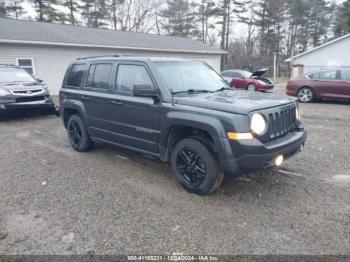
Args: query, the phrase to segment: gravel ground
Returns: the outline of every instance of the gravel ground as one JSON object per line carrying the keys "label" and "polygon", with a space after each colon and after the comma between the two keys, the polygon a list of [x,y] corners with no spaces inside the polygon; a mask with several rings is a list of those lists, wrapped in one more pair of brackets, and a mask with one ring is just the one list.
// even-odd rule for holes
{"label": "gravel ground", "polygon": [[72,150],[68,142],[65,130],[60,120],[53,116],[33,116],[11,118],[0,122],[0,239],[0,254],[85,254],[92,250],[97,254],[171,254],[175,252],[189,254],[346,254],[350,255],[350,160],[350,103],[320,102],[301,106],[305,124],[309,132],[307,144],[304,152],[286,162],[280,171],[266,171],[247,174],[240,178],[227,178],[221,188],[213,196],[201,197],[186,193],[176,182],[168,166],[148,157],[105,145],[99,145],[89,153],[78,153]]}

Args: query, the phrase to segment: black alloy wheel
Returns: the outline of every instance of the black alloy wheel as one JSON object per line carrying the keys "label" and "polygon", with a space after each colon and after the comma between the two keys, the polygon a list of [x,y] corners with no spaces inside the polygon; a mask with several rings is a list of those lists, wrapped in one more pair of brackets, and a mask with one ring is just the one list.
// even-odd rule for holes
{"label": "black alloy wheel", "polygon": [[220,169],[216,154],[213,153],[213,149],[209,149],[210,145],[206,145],[198,138],[191,138],[193,137],[180,140],[175,146],[171,153],[170,162],[173,173],[178,181],[188,192],[200,195],[208,195],[215,191],[222,183],[224,176],[223,172]]}
{"label": "black alloy wheel", "polygon": [[90,138],[87,132],[86,128],[82,119],[77,115],[72,115],[69,119],[67,125],[67,131],[69,140],[72,147],[76,150],[80,152],[84,152],[90,150],[93,145],[93,143]]}
{"label": "black alloy wheel", "polygon": [[205,164],[199,155],[199,154],[187,148],[185,148],[179,152],[177,158],[176,164],[177,164],[176,168],[178,172],[189,185],[193,187],[199,187],[205,180],[207,173],[206,165]]}
{"label": "black alloy wheel", "polygon": [[75,120],[71,120],[68,127],[68,132],[70,139],[71,142],[72,140],[72,146],[74,147],[78,147],[81,145],[82,139],[82,132],[80,127],[77,121]]}

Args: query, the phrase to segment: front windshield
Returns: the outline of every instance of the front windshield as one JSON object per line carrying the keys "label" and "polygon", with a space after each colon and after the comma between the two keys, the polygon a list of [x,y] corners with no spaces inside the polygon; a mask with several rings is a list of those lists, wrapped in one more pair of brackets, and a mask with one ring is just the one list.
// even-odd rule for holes
{"label": "front windshield", "polygon": [[248,71],[241,71],[241,74],[246,78],[250,78],[252,75],[252,73]]}
{"label": "front windshield", "polygon": [[221,78],[215,71],[205,64],[201,62],[193,61],[158,61],[160,62],[155,62],[157,70],[162,78],[165,82],[167,86],[173,93],[184,92],[191,90],[193,92],[201,92],[205,91],[210,92],[215,92],[221,89],[231,88],[226,81]]}
{"label": "front windshield", "polygon": [[1,69],[0,70],[0,81],[1,83],[18,82],[35,82],[36,80],[29,74],[24,70],[23,69],[13,68],[3,68]]}

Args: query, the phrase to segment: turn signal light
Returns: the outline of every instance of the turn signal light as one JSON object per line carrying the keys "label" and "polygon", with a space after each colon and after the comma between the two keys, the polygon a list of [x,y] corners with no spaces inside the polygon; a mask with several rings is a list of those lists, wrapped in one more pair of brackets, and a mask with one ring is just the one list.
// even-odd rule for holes
{"label": "turn signal light", "polygon": [[240,133],[228,132],[227,134],[229,139],[234,140],[249,140],[254,138],[252,134],[250,133]]}

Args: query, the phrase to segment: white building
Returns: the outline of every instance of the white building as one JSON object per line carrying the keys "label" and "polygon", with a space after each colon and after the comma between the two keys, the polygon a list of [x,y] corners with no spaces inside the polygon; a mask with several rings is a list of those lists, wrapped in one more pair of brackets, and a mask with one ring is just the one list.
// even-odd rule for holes
{"label": "white building", "polygon": [[286,60],[286,62],[291,62],[293,66],[292,75],[293,76],[304,74],[308,72],[322,70],[330,68],[350,68],[350,34],[341,37],[322,45],[295,56]]}
{"label": "white building", "polygon": [[197,60],[201,60],[206,62],[219,72],[220,68],[221,56],[225,51],[206,45],[201,42],[188,38],[129,32],[125,32],[76,26],[10,19],[6,18],[0,18],[0,64],[16,64],[21,67],[32,73],[37,77],[43,79],[53,94],[57,94],[62,82],[66,69],[70,62],[80,57],[117,54],[126,55],[163,56],[183,57]]}

